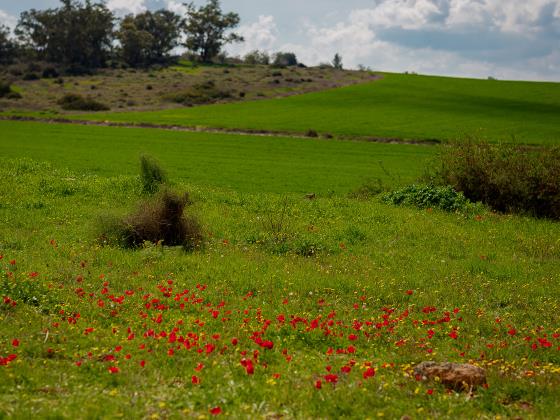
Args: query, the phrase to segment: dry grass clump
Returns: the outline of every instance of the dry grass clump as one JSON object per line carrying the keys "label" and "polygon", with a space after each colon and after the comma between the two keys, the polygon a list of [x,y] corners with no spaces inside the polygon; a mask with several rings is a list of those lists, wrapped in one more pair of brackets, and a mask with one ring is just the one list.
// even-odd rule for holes
{"label": "dry grass clump", "polygon": [[196,217],[185,213],[186,207],[191,204],[188,194],[178,194],[166,189],[140,203],[135,211],[124,218],[106,217],[101,220],[101,231],[100,240],[104,243],[115,243],[126,248],[137,248],[142,246],[145,242],[149,242],[166,246],[181,246],[186,250],[192,250],[200,246],[202,239],[202,228]]}

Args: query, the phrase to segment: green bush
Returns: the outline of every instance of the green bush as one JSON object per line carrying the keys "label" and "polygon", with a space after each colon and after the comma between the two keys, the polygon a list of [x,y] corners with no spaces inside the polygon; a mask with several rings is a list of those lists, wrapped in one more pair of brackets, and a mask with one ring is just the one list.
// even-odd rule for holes
{"label": "green bush", "polygon": [[90,111],[105,111],[110,109],[109,107],[91,98],[85,98],[80,95],[76,94],[66,94],[60,99],[56,102],[65,110]]}
{"label": "green bush", "polygon": [[159,189],[161,185],[167,183],[167,177],[166,173],[157,160],[150,156],[146,155],[142,155],[140,158],[140,174],[143,190],[145,193],[152,194],[156,193]]}
{"label": "green bush", "polygon": [[411,185],[401,189],[382,195],[382,201],[387,204],[413,206],[421,209],[434,208],[450,212],[469,212],[477,209],[477,205],[468,200],[462,193],[455,191],[452,187],[448,186],[420,185]]}
{"label": "green bush", "polygon": [[440,164],[431,176],[432,180],[441,185],[451,185],[455,190],[460,191],[472,201],[483,202],[498,212],[509,212],[556,219],[560,219],[560,148],[534,147],[467,141],[444,148],[440,157]]}

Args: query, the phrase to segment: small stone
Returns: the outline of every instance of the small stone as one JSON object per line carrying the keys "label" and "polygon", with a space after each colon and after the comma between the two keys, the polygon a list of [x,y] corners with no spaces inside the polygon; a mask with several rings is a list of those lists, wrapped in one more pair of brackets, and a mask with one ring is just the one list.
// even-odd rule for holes
{"label": "small stone", "polygon": [[438,377],[440,382],[449,388],[456,390],[471,390],[475,388],[486,384],[486,373],[484,369],[470,364],[461,364],[445,362],[441,363],[433,362],[423,362],[415,367],[414,372],[417,379],[426,380],[433,380]]}

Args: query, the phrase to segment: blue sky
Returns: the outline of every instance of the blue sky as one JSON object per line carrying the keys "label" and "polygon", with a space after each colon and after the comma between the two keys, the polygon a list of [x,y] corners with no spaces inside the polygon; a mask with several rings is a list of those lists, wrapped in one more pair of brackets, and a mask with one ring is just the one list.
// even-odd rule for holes
{"label": "blue sky", "polygon": [[[222,0],[223,10],[239,12],[241,19],[240,31],[245,37],[245,43],[228,47],[229,53],[242,55],[255,48],[271,51],[286,50],[295,52],[301,61],[310,65],[330,61],[336,52],[341,53],[346,67],[356,67],[361,64],[376,70],[395,71],[415,71],[420,73],[475,77],[493,76],[503,79],[550,80],[560,82],[560,0],[281,0]],[[106,0],[107,5],[120,14],[158,8],[166,8],[179,12],[183,9],[181,0]],[[58,0],[0,0],[0,22],[13,25],[21,11],[31,8],[44,8],[58,5]],[[202,5],[203,0],[194,2]]]}

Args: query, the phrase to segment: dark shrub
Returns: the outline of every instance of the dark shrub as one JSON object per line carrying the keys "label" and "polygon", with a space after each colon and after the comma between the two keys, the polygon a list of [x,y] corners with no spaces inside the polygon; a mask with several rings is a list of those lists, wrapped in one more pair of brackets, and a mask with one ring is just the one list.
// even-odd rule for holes
{"label": "dark shrub", "polygon": [[213,80],[209,80],[199,84],[196,84],[188,90],[173,94],[167,95],[166,98],[174,102],[182,104],[186,106],[198,105],[212,103],[216,102],[220,100],[230,98],[231,96],[231,92],[217,88]]}
{"label": "dark shrub", "polygon": [[512,212],[556,219],[560,219],[560,148],[532,147],[513,145],[492,144],[481,142],[467,141],[444,148],[440,156],[441,160],[440,166],[431,177],[437,183],[451,186],[462,193],[472,201],[483,202],[499,212]]}
{"label": "dark shrub", "polygon": [[317,138],[319,136],[317,132],[317,131],[311,129],[307,131],[305,135],[308,137],[313,138]]}
{"label": "dark shrub", "polygon": [[2,98],[6,96],[10,93],[12,92],[11,84],[8,82],[4,82],[0,81],[0,98]]}
{"label": "dark shrub", "polygon": [[59,100],[56,102],[65,110],[92,111],[105,111],[110,109],[109,107],[91,98],[86,98],[81,96],[77,94],[66,94]]}
{"label": "dark shrub", "polygon": [[4,82],[0,81],[0,98],[13,99],[19,99],[22,97],[20,93],[16,92],[12,89],[11,84],[8,82]]}
{"label": "dark shrub", "polygon": [[23,77],[23,80],[28,81],[39,80],[40,78],[38,74],[37,73],[29,72],[27,73],[25,73]]}
{"label": "dark shrub", "polygon": [[102,239],[113,238],[124,247],[133,248],[140,247],[147,241],[154,243],[162,242],[165,246],[174,246],[181,245],[187,250],[191,250],[200,245],[202,238],[202,233],[200,225],[195,217],[185,215],[185,208],[189,202],[188,194],[180,195],[173,192],[166,190],[140,204],[136,211],[122,220],[114,219],[104,223],[104,228],[109,230],[102,235]]}
{"label": "dark shrub", "polygon": [[22,95],[18,92],[13,91],[4,96],[7,99],[15,99],[15,100],[23,98],[22,97]]}
{"label": "dark shrub", "polygon": [[153,194],[157,192],[162,184],[167,183],[167,177],[165,172],[154,158],[143,154],[140,158],[140,175],[144,193]]}
{"label": "dark shrub", "polygon": [[382,197],[382,201],[388,204],[414,206],[422,209],[431,208],[436,208],[444,211],[453,212],[460,212],[464,213],[483,209],[471,202],[461,193],[456,191],[451,186],[417,185],[411,185],[406,187],[386,194]]}
{"label": "dark shrub", "polygon": [[45,78],[57,78],[59,77],[59,73],[56,68],[55,68],[51,66],[46,68],[45,68],[42,73],[42,77]]}

